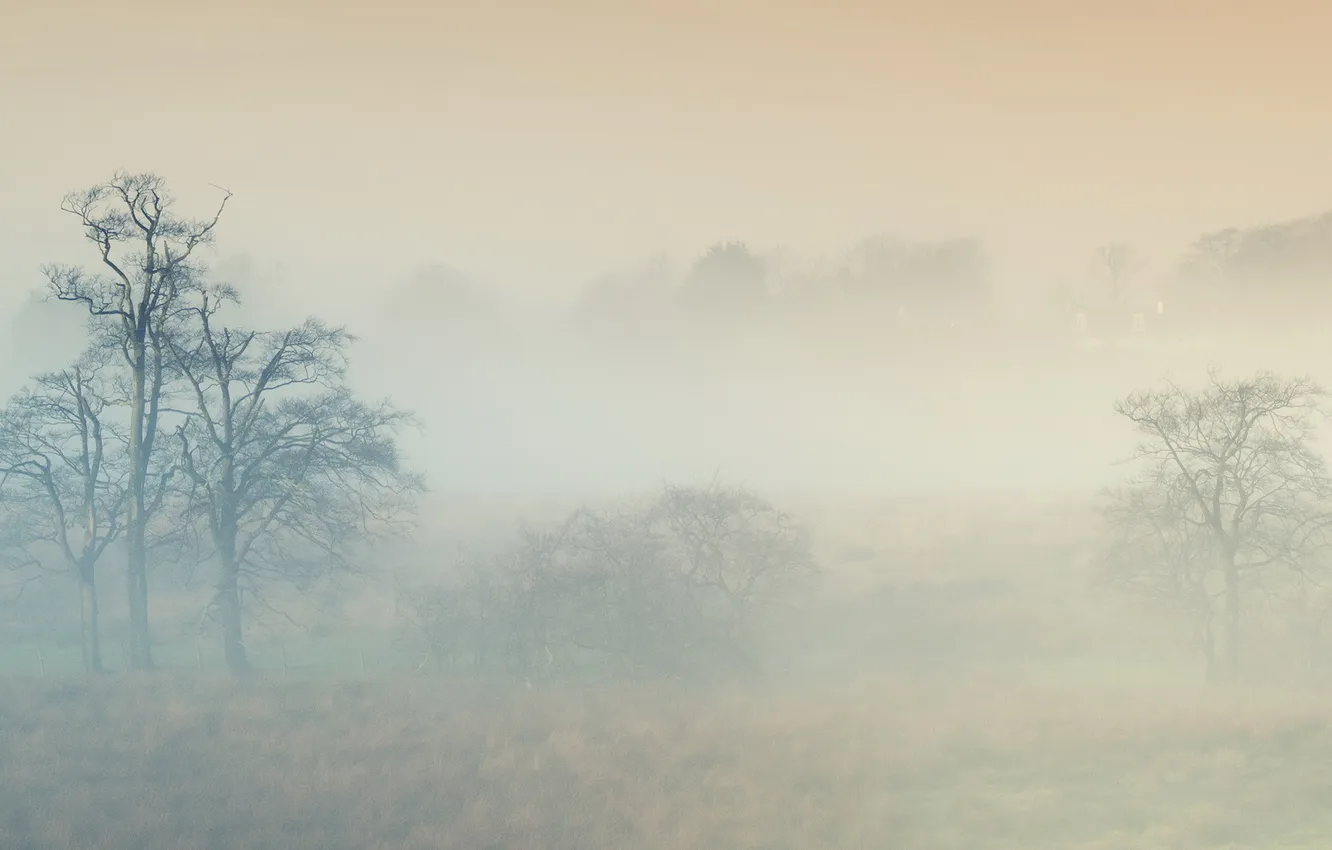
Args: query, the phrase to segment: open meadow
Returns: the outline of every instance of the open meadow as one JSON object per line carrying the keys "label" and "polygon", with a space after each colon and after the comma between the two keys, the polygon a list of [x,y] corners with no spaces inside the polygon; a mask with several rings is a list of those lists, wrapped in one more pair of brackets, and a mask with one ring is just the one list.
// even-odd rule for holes
{"label": "open meadow", "polygon": [[[1257,668],[1245,683],[1205,687],[1184,635],[1172,618],[1097,586],[1085,556],[1094,532],[1085,503],[979,498],[802,505],[823,571],[816,591],[773,611],[762,675],[723,683],[656,677],[611,680],[574,667],[536,682],[467,669],[415,671],[420,654],[388,618],[332,635],[275,632],[254,640],[255,677],[237,682],[223,675],[215,646],[204,642],[203,673],[192,641],[163,642],[160,673],[81,678],[73,650],[47,649],[44,679],[28,647],[8,646],[0,692],[0,848],[579,848],[893,848],[929,850],[1171,848],[1324,848],[1332,828],[1332,696],[1279,664],[1282,631],[1254,626]],[[390,609],[358,592],[347,599],[347,616]]]}
{"label": "open meadow", "polygon": [[1274,693],[1252,694],[1045,688],[903,679],[837,687],[696,690],[658,686],[528,688],[431,680],[327,684],[260,681],[239,684],[168,677],[59,684],[8,680],[0,688],[1,846],[12,848],[484,848],[956,848],[960,850],[1052,848],[1323,848],[1332,832],[1332,699]]}

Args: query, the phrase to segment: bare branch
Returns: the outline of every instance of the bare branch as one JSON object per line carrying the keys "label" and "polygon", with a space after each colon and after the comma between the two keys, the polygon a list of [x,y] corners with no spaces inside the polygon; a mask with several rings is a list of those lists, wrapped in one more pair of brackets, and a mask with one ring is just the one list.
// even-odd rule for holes
{"label": "bare branch", "polygon": [[1332,484],[1322,458],[1313,448],[1316,424],[1326,413],[1326,391],[1306,378],[1284,378],[1265,372],[1243,380],[1225,380],[1213,369],[1203,390],[1187,391],[1171,383],[1161,390],[1131,394],[1117,403],[1116,411],[1134,424],[1142,439],[1134,454],[1142,474],[1130,490],[1120,493],[1107,514],[1117,534],[1111,557],[1121,575],[1148,579],[1161,593],[1189,601],[1209,624],[1212,614],[1210,599],[1223,588],[1229,667],[1237,666],[1242,582],[1252,586],[1275,566],[1302,573],[1311,555],[1326,544],[1332,521]]}

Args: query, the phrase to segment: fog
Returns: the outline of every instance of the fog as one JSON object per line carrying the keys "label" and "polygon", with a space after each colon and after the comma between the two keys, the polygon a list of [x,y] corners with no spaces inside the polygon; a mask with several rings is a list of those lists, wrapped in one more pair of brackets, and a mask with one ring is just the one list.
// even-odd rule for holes
{"label": "fog", "polygon": [[[1098,11],[1095,24],[1034,3],[998,12],[952,3],[923,10],[783,7],[754,16],[742,6],[680,7],[666,17],[579,7],[556,13],[523,3],[481,12],[446,3],[433,11],[394,7],[381,18],[350,5],[322,13],[316,25],[292,5],[255,33],[239,11],[215,11],[205,20],[157,7],[143,18],[156,51],[119,62],[122,89],[150,79],[153,93],[134,111],[107,104],[86,84],[112,56],[119,11],[61,15],[56,4],[26,11],[5,50],[0,105],[16,132],[0,143],[7,171],[0,273],[12,315],[21,315],[41,264],[77,255],[77,233],[58,211],[58,197],[123,165],[166,173],[184,203],[208,203],[215,183],[238,193],[220,236],[219,272],[243,279],[251,311],[277,321],[314,311],[364,336],[357,373],[390,386],[434,425],[429,443],[436,486],[550,490],[637,486],[675,471],[719,470],[765,486],[842,489],[1025,485],[1080,488],[1096,483],[1115,446],[1101,435],[1095,384],[1074,372],[1058,394],[1036,390],[1067,358],[1036,353],[1013,358],[963,336],[929,359],[827,353],[836,325],[786,341],[774,328],[738,362],[591,346],[568,331],[567,307],[595,277],[640,266],[659,251],[685,266],[716,240],[743,239],[756,251],[831,262],[861,239],[882,232],[910,239],[983,238],[1006,310],[1031,313],[1055,282],[1086,279],[1092,249],[1108,240],[1133,243],[1160,277],[1201,232],[1295,218],[1324,208],[1332,186],[1320,163],[1325,118],[1294,108],[1314,77],[1302,70],[1319,55],[1294,10],[1254,23],[1236,11],[1193,16],[1175,6],[1144,27],[1131,4]],[[408,288],[419,270],[441,264],[463,270],[488,318],[464,320],[446,293],[432,310],[452,315],[410,344],[393,319],[416,314]],[[1083,418],[1073,424],[1040,399],[1076,402]],[[1227,45],[1239,30],[1252,33],[1241,61]],[[32,362],[58,362],[24,342]],[[447,393],[412,393],[441,382]],[[32,371],[11,358],[13,376]]]}
{"label": "fog", "polygon": [[[429,471],[433,489],[451,493],[597,493],[633,491],[663,479],[725,476],[770,492],[899,493],[920,490],[1019,490],[1091,491],[1115,478],[1114,464],[1130,446],[1109,405],[1118,395],[1168,376],[1200,375],[1208,366],[1271,367],[1292,347],[1287,333],[1255,334],[1248,304],[1237,307],[1221,333],[1133,338],[1128,331],[1106,337],[1076,332],[1075,315],[1034,297],[997,299],[980,325],[967,320],[968,305],[943,305],[924,327],[914,326],[890,304],[849,301],[835,280],[813,282],[812,293],[776,293],[760,314],[705,318],[672,312],[679,279],[631,281],[640,304],[613,301],[591,281],[587,292],[559,303],[535,303],[440,263],[386,281],[357,309],[313,309],[283,267],[264,269],[248,255],[219,260],[212,273],[241,287],[247,323],[281,325],[313,313],[348,324],[357,336],[353,380],[368,394],[389,396],[418,413],[425,429],[409,438],[411,454]],[[81,348],[84,317],[33,292],[14,313],[5,385],[15,389],[29,374],[63,365]],[[1094,291],[1104,283],[1086,271],[1081,288]]]}
{"label": "fog", "polygon": [[[766,259],[769,296],[756,311],[704,316],[680,310],[675,299],[694,257],[685,254],[671,267],[650,259],[596,280],[564,302],[535,303],[445,264],[431,264],[388,282],[351,323],[360,336],[354,379],[369,392],[386,393],[420,414],[424,427],[411,449],[429,471],[433,488],[445,493],[577,494],[634,492],[662,480],[707,478],[717,473],[769,493],[898,494],[919,491],[1091,492],[1114,481],[1132,443],[1110,407],[1116,397],[1168,377],[1188,381],[1212,368],[1318,368],[1290,335],[1256,327],[1253,301],[1193,317],[1145,273],[1132,282],[1149,304],[1112,313],[1113,328],[1079,333],[1075,308],[1058,306],[1056,289],[1005,294],[986,273],[989,299],[978,319],[971,303],[939,303],[924,318],[904,317],[892,301],[847,295],[834,274],[808,281],[785,279],[780,255]],[[1131,334],[1131,312],[1154,310],[1156,297],[1169,298],[1172,312],[1140,339]],[[1093,295],[1106,285],[1089,252],[1065,279]],[[1162,321],[1186,311],[1174,332]],[[1268,310],[1281,293],[1261,297]]]}
{"label": "fog", "polygon": [[[1332,668],[1332,475],[1326,470],[1332,217],[1325,9],[1131,1],[1094,9],[1034,0],[916,4],[680,2],[654,9],[588,0],[463,4],[243,2],[209,9],[134,0],[104,7],[49,1],[13,13],[0,33],[0,516],[0,789],[0,845],[19,847],[902,847],[1314,847],[1326,831]],[[139,319],[88,315],[105,293],[68,268],[99,269],[96,207],[117,194],[66,196],[101,185],[168,191],[184,224],[159,239],[126,225],[131,286],[173,294]],[[126,359],[140,320],[146,366]],[[153,408],[153,368],[168,381]]]}

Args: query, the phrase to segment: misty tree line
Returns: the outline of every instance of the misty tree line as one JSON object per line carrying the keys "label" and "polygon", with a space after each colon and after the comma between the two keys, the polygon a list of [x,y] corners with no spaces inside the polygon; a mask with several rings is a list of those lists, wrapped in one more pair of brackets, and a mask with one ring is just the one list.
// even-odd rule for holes
{"label": "misty tree line", "polygon": [[[783,254],[761,256],[742,241],[716,242],[684,269],[675,270],[663,258],[635,271],[602,276],[585,287],[575,311],[584,325],[611,327],[658,317],[663,308],[680,308],[690,320],[756,315],[786,302],[798,309],[844,302],[880,315],[886,309],[936,326],[965,316],[999,322],[991,255],[981,238],[967,237],[920,240],[878,235],[859,240],[836,258],[802,260]],[[1170,301],[1175,323],[1190,316],[1203,329],[1231,319],[1217,304],[1255,303],[1287,294],[1319,298],[1332,254],[1332,212],[1260,226],[1227,228],[1201,234],[1176,256],[1149,258],[1128,242],[1108,241],[1089,252],[1086,269],[1045,292],[1061,312],[1129,308],[1136,303],[1135,287],[1145,280],[1144,270],[1154,265],[1153,295]]]}
{"label": "misty tree line", "polygon": [[1173,385],[1129,395],[1118,402],[1116,411],[1133,425],[1139,436],[1134,473],[1121,487],[1107,493],[1105,508],[1111,537],[1103,564],[1105,578],[1168,603],[1186,622],[1210,680],[1237,676],[1243,663],[1247,614],[1260,602],[1275,602],[1304,642],[1310,663],[1321,660],[1325,624],[1332,608],[1323,589],[1332,577],[1332,482],[1325,457],[1315,448],[1316,433],[1331,411],[1326,390],[1307,378],[1289,378],[1266,372],[1242,379],[1226,379],[1213,372],[1204,388],[1192,390]]}
{"label": "misty tree line", "polygon": [[926,315],[943,311],[950,313],[983,307],[991,300],[991,264],[983,242],[974,238],[916,241],[879,236],[862,240],[835,262],[802,263],[791,258],[762,256],[742,241],[716,242],[680,271],[661,258],[634,272],[602,275],[586,286],[575,306],[575,317],[588,328],[608,321],[617,327],[633,319],[660,318],[661,312],[675,310],[691,321],[727,320],[756,315],[805,290],[842,294],[869,304],[877,303]]}
{"label": "misty tree line", "polygon": [[648,504],[603,510],[578,509],[550,529],[522,529],[516,541],[498,553],[461,555],[442,580],[399,589],[398,610],[417,636],[436,670],[463,666],[524,676],[550,675],[581,666],[626,677],[643,674],[694,675],[710,670],[732,674],[753,670],[758,659],[755,644],[757,619],[776,601],[816,572],[807,532],[788,515],[748,490],[714,484],[707,487],[667,486]]}
{"label": "misty tree line", "polygon": [[229,670],[248,669],[241,592],[258,601],[272,582],[304,583],[352,565],[367,541],[401,528],[423,486],[421,477],[402,467],[395,438],[411,417],[388,403],[357,399],[346,382],[350,333],[312,318],[291,329],[251,329],[235,323],[228,314],[241,300],[233,287],[208,281],[200,250],[211,244],[231,193],[225,193],[211,216],[196,220],[178,215],[164,181],[156,175],[120,173],[104,183],[66,196],[61,207],[80,227],[96,258],[92,267],[59,264],[44,268],[48,295],[88,314],[87,350],[68,367],[36,377],[0,410],[0,499],[4,554],[16,568],[67,573],[79,583],[83,662],[90,673],[104,670],[97,586],[103,562],[114,545],[124,547],[129,618],[128,666],[139,671],[153,668],[149,568],[166,564],[211,568],[213,594],[206,618],[219,627]]}

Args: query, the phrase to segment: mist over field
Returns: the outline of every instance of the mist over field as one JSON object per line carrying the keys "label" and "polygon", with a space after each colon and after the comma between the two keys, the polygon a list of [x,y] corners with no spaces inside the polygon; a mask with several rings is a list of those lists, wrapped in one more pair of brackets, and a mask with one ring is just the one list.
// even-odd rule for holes
{"label": "mist over field", "polygon": [[1189,1],[1076,9],[1028,0],[907,5],[678,3],[652,10],[592,3],[236,5],[207,9],[133,1],[97,8],[55,1],[14,12],[0,33],[0,366],[0,847],[7,848],[1047,848],[1324,848],[1332,835],[1332,471],[1328,467],[1332,218],[1325,11],[1277,2],[1259,12]]}

